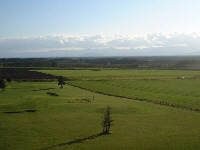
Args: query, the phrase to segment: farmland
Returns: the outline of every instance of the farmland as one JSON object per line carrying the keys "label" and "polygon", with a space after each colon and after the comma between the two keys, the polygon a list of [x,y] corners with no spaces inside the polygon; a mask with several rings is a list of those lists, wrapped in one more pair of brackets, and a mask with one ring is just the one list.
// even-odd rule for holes
{"label": "farmland", "polygon": [[[183,106],[196,109],[200,109],[200,103],[199,99],[200,91],[198,87],[200,84],[199,71],[188,71],[150,70],[111,70],[113,71],[108,70],[96,71],[84,70],[66,71],[60,70],[62,71],[41,71],[47,73],[51,73],[55,75],[62,74],[70,80],[74,79],[79,81],[68,81],[68,84],[88,89],[87,90],[98,92],[109,95],[126,97],[130,98],[143,100],[146,99],[152,101],[156,101],[169,104],[170,105]],[[70,74],[76,74],[73,76]]]}
{"label": "farmland", "polygon": [[[173,105],[162,105],[153,101],[160,102],[200,109],[199,97],[200,91],[198,87],[200,83],[200,71],[154,70],[102,70],[98,71],[92,70],[37,70],[40,72],[57,76],[61,75],[67,78],[66,84],[63,89],[59,88],[58,83],[52,80],[52,82],[23,82],[19,83],[14,81],[11,82],[10,87],[7,87],[5,92],[0,93],[1,104],[0,105],[0,118],[1,116],[0,127],[1,133],[0,138],[2,142],[0,149],[98,149],[173,149],[198,149],[200,146],[199,141],[200,129],[199,125],[200,121],[199,112],[181,107],[173,107]],[[101,135],[102,129],[101,122],[101,118],[105,112],[107,105],[111,107],[111,116],[114,121],[111,130],[112,134],[105,135]],[[77,101],[77,99],[86,99],[91,99],[91,102]],[[52,96],[46,93],[55,93],[59,96]]]}
{"label": "farmland", "polygon": [[58,76],[62,75],[70,79],[75,80],[106,80],[121,79],[119,80],[126,79],[167,79],[172,78],[172,79],[184,77],[185,78],[195,78],[200,77],[200,72],[198,71],[192,71],[172,70],[128,70],[104,70],[96,71],[93,69],[87,69],[83,70],[39,70],[37,71],[41,72]]}

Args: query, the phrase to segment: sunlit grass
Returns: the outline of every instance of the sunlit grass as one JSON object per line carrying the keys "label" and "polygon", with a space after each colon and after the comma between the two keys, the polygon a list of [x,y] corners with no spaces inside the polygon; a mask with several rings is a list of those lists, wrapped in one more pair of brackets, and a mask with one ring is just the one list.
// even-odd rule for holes
{"label": "sunlit grass", "polygon": [[176,79],[171,79],[169,80],[123,80],[117,81],[113,80],[107,81],[69,81],[70,84],[72,84],[83,87],[88,88],[88,89],[100,92],[107,94],[117,95],[130,97],[135,98],[143,99],[156,100],[158,101],[171,103],[173,104],[187,106],[195,108],[200,108],[200,100],[199,102],[200,89],[198,88],[200,84],[200,79],[182,79],[184,80]]}
{"label": "sunlit grass", "polygon": [[[198,112],[180,108],[169,107],[164,105],[156,105],[151,103],[112,96],[103,95],[67,85],[60,89],[57,82],[21,82],[20,84],[12,81],[10,87],[7,86],[6,91],[0,93],[0,134],[0,138],[1,142],[0,149],[10,150],[17,149],[82,149],[120,149],[138,149],[142,150],[151,149],[197,149],[200,147],[199,140],[200,129],[199,125],[200,121]],[[99,92],[114,95],[118,95],[136,98],[155,100],[193,107],[200,108],[199,97],[200,91],[198,87],[200,83],[199,75],[199,71],[188,71],[146,70],[103,70],[99,71],[83,70],[43,70],[42,72],[53,74],[58,76],[62,75],[68,78],[79,80],[77,81],[67,81],[65,82]],[[111,108],[111,116],[114,121],[111,130],[112,134],[108,135],[98,135],[102,132],[101,119],[108,104]],[[78,101],[75,99],[94,99],[93,102]],[[59,96],[49,96],[46,92],[55,93]],[[36,112],[26,112],[26,110],[36,110]],[[14,112],[22,112],[20,113],[12,113]]]}
{"label": "sunlit grass", "polygon": [[171,70],[103,70],[99,71],[83,70],[37,70],[44,73],[56,75],[57,76],[61,76],[61,75],[71,79],[86,80],[99,80],[122,79],[151,79],[176,78],[178,77],[183,78],[200,77],[200,72],[198,71],[191,71]]}

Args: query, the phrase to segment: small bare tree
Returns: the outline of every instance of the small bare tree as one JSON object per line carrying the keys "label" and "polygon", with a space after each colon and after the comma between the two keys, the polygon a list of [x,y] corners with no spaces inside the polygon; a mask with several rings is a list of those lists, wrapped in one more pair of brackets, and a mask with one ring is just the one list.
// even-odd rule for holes
{"label": "small bare tree", "polygon": [[110,128],[113,124],[112,125],[113,120],[111,120],[110,113],[110,108],[108,105],[107,108],[105,115],[104,113],[104,117],[102,117],[102,121],[103,131],[102,133],[104,134],[108,134],[112,132],[110,132]]}

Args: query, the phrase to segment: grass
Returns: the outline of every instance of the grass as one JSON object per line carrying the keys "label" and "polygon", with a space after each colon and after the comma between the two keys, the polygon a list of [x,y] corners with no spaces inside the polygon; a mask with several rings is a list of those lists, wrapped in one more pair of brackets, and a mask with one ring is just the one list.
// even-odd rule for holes
{"label": "grass", "polygon": [[200,91],[199,87],[200,83],[200,79],[169,79],[167,80],[121,80],[115,81],[117,80],[105,81],[68,81],[68,83],[78,86],[80,86],[91,90],[101,92],[107,94],[125,96],[134,98],[145,99],[154,100],[162,102],[165,102],[173,104],[186,106],[200,109],[200,103],[199,99]]}
{"label": "grass", "polygon": [[[8,87],[5,92],[0,93],[0,141],[1,139],[0,149],[4,150],[49,149],[104,149],[120,149],[138,149],[142,150],[153,149],[170,149],[198,149],[200,146],[199,140],[200,130],[200,121],[199,112],[191,111],[183,109],[164,106],[138,101],[110,96],[94,93],[67,85],[66,84],[62,90],[57,86],[57,82],[21,82],[20,84],[16,82],[11,82],[10,88]],[[101,119],[108,104],[111,108],[111,116],[114,121],[111,130],[112,134],[106,135],[98,135],[102,132]],[[38,112],[5,114],[4,112],[13,111],[18,111],[31,110],[29,109],[36,110]],[[76,99],[87,98],[92,99],[93,95],[95,99],[92,103],[75,101]],[[48,96],[47,92],[55,93],[60,96]],[[126,83],[121,83],[117,84],[125,87]],[[111,83],[115,87],[117,83]],[[99,83],[105,86],[105,83]],[[110,83],[108,85],[110,88]]]}
{"label": "grass", "polygon": [[[0,128],[1,132],[0,138],[2,142],[0,149],[196,149],[200,146],[198,142],[199,138],[199,113],[178,108],[173,108],[159,105],[98,94],[66,85],[61,89],[58,87],[56,82],[41,83],[27,82],[21,83],[11,82],[11,88],[7,88],[5,92],[0,93],[1,101],[0,108],[1,124]],[[77,70],[68,71],[60,70],[58,71],[43,71],[43,72],[66,76],[72,78],[87,80],[96,80],[105,79],[109,81],[73,81],[74,84],[101,91],[113,94],[127,95],[133,97],[158,99],[161,101],[169,101],[175,103],[180,103],[189,106],[199,106],[198,101],[199,90],[198,89],[199,79],[189,79],[173,80],[179,76],[189,77],[198,76],[199,71],[157,71],[153,72],[148,70],[140,71],[103,70],[101,71]],[[114,126],[110,129],[113,133],[109,135],[98,135],[102,131],[101,120],[107,105],[112,106],[111,115],[114,121]],[[87,98],[91,98],[95,97],[94,101],[90,103],[76,101],[76,99]],[[4,112],[26,111],[24,110],[37,110],[37,112],[32,112],[5,114]],[[125,79],[131,79],[160,79],[158,80],[112,80],[115,79]],[[48,92],[55,93],[59,95],[58,97],[50,96],[46,94]]]}
{"label": "grass", "polygon": [[161,102],[164,102],[179,105],[200,109],[200,103],[199,98],[200,92],[199,88],[200,82],[200,77],[199,79],[200,72],[198,71],[169,70],[103,70],[99,71],[83,70],[60,70],[56,71],[48,70],[42,70],[42,72],[47,73],[53,74],[58,76],[62,74],[64,76],[70,79],[74,79],[77,81],[68,81],[69,83],[96,91],[108,94],[126,96],[134,98],[154,100]]}
{"label": "grass", "polygon": [[37,70],[44,73],[51,74],[58,76],[62,76],[61,75],[71,79],[82,80],[104,80],[123,79],[166,79],[173,78],[171,79],[182,77],[187,78],[196,77],[200,77],[200,72],[198,71],[192,71],[172,70],[103,70],[99,71],[85,70]]}

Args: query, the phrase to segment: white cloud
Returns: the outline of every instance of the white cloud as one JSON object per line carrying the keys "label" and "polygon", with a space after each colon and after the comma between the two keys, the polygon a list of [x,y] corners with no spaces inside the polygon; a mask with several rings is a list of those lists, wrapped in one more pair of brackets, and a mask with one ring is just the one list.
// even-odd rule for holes
{"label": "white cloud", "polygon": [[136,49],[143,49],[148,48],[150,47],[144,46],[140,46],[138,47],[133,48]]}
{"label": "white cloud", "polygon": [[192,49],[200,49],[200,33],[151,33],[137,36],[133,35],[115,35],[111,36],[103,35],[97,35],[93,36],[85,35],[81,36],[69,35],[56,35],[40,36],[30,37],[14,38],[0,39],[0,52],[27,52],[55,50],[77,50],[90,48],[91,49],[102,49],[110,47],[117,49],[136,49],[159,48],[182,47],[187,47],[189,52],[191,48]]}
{"label": "white cloud", "polygon": [[131,49],[131,47],[115,47],[115,49],[121,49],[119,50],[127,49]]}
{"label": "white cloud", "polygon": [[188,45],[184,44],[176,44],[173,46],[178,47],[186,47]]}
{"label": "white cloud", "polygon": [[61,42],[59,43],[64,44],[64,41],[62,40],[59,41]]}

